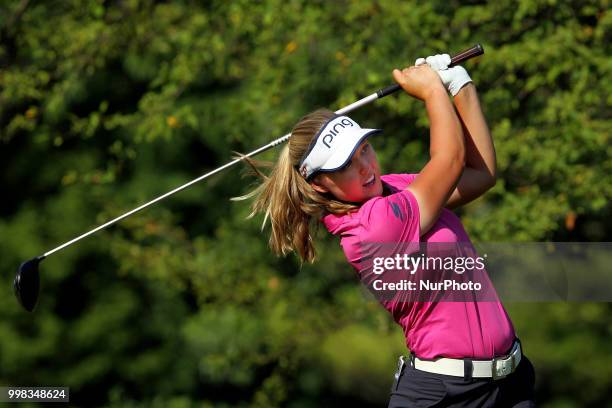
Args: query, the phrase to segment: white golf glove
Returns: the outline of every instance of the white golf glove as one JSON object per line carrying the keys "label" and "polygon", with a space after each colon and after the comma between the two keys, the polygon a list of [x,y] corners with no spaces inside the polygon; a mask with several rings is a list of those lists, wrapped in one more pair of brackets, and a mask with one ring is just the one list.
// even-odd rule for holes
{"label": "white golf glove", "polygon": [[463,86],[472,81],[466,70],[459,65],[449,68],[448,67],[451,61],[449,54],[437,54],[439,55],[430,56],[426,58],[418,58],[415,62],[415,66],[427,64],[438,73],[446,89],[454,96],[458,93]]}

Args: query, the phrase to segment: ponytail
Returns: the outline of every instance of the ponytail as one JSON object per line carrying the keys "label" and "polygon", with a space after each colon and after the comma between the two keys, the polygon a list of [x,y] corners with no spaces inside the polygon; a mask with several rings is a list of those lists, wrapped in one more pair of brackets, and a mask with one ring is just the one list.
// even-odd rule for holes
{"label": "ponytail", "polygon": [[[267,221],[270,220],[272,230],[269,242],[270,247],[275,254],[284,256],[295,250],[302,261],[315,262],[316,254],[311,228],[318,226],[318,220],[324,213],[343,214],[356,210],[358,206],[339,201],[330,194],[321,194],[313,189],[296,168],[315,135],[323,125],[334,113],[325,109],[319,109],[301,119],[292,131],[288,144],[283,147],[275,164],[257,161],[238,153],[235,158],[240,158],[246,162],[252,170],[262,181],[254,190],[242,196],[230,199],[234,201],[255,198],[251,206],[252,211],[246,219],[254,217],[258,213],[264,213],[262,231]],[[258,168],[272,167],[269,177]]]}

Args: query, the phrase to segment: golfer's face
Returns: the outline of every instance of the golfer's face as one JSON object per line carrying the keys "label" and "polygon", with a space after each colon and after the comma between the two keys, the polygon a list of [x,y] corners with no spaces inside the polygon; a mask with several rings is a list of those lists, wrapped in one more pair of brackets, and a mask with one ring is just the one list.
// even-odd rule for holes
{"label": "golfer's face", "polygon": [[331,193],[338,199],[344,201],[360,203],[368,200],[373,197],[382,195],[383,190],[380,178],[380,170],[376,155],[367,138],[360,144],[352,158],[350,163],[342,169],[332,173],[321,173],[314,179],[320,186]]}

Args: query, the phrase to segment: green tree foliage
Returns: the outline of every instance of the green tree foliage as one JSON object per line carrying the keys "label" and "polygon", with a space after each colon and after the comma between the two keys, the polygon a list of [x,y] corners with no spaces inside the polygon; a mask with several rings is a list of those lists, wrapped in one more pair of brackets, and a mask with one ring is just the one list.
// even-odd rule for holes
{"label": "green tree foliage", "polygon": [[[247,152],[289,131],[296,120],[319,105],[336,109],[391,83],[391,69],[412,64],[416,57],[463,49],[481,41],[487,55],[466,64],[479,90],[497,148],[500,178],[493,191],[459,211],[473,239],[483,241],[607,241],[611,228],[612,164],[609,138],[612,64],[610,47],[612,18],[607,1],[503,0],[494,2],[300,1],[113,1],[91,0],[47,1],[3,0],[0,7],[0,153],[3,195],[0,204],[0,268],[4,283],[0,298],[0,384],[70,386],[74,404],[126,407],[275,406],[384,405],[391,384],[396,356],[404,351],[402,332],[379,306],[364,297],[334,238],[319,233],[320,262],[302,267],[294,257],[275,259],[267,248],[267,231],[259,231],[261,219],[246,221],[247,205],[227,201],[250,188],[237,169],[226,171],[46,260],[42,265],[42,298],[35,314],[25,314],[16,304],[10,285],[17,264],[228,161],[233,150]],[[612,386],[612,327],[609,303],[507,304],[527,354],[536,365],[538,397],[544,407],[604,406]],[[386,129],[374,142],[385,172],[417,172],[427,157],[427,119],[422,105],[404,94],[383,99],[353,114],[365,124]]]}

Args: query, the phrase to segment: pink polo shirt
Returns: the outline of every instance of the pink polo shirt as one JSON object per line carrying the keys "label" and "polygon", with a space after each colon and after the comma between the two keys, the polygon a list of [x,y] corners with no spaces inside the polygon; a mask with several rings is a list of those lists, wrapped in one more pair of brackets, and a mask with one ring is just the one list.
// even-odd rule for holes
{"label": "pink polo shirt", "polygon": [[[514,328],[508,315],[491,285],[493,301],[399,301],[395,299],[379,299],[380,303],[391,313],[395,321],[403,328],[407,347],[420,358],[431,359],[438,357],[487,359],[506,354],[510,349],[515,338]],[[432,228],[420,238],[419,208],[415,198],[406,188],[415,178],[417,174],[391,174],[381,176],[382,181],[392,188],[392,194],[372,198],[361,205],[358,211],[340,216],[331,214],[325,215],[321,220],[332,234],[341,236],[340,243],[347,259],[354,268],[365,285],[370,285],[375,275],[365,272],[364,262],[376,257],[378,249],[367,244],[374,242],[387,243],[385,251],[403,248],[420,243],[460,243],[476,252],[458,217],[451,211],[443,209],[439,218]]]}

